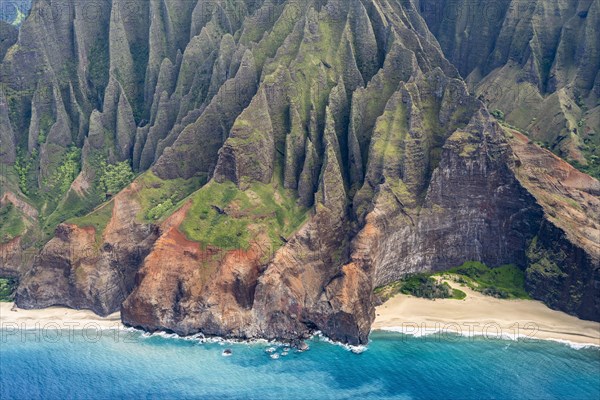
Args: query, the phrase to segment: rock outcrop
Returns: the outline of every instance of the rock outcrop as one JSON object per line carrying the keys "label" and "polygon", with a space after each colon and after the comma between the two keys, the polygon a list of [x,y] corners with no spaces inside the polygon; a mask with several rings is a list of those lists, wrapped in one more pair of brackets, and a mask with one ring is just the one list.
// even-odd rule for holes
{"label": "rock outcrop", "polygon": [[89,309],[100,315],[107,315],[120,310],[121,304],[134,288],[136,274],[142,262],[146,258],[158,236],[159,232],[157,226],[137,223],[136,216],[139,211],[139,204],[131,199],[136,190],[135,185],[120,193],[112,202],[102,206],[103,210],[95,210],[96,214],[107,213],[106,225],[101,228],[86,226],[82,227],[72,224],[62,224],[57,227],[54,238],[46,244],[28,272],[22,276],[22,282],[17,289],[16,302],[20,308],[36,308],[61,305],[79,309]]}

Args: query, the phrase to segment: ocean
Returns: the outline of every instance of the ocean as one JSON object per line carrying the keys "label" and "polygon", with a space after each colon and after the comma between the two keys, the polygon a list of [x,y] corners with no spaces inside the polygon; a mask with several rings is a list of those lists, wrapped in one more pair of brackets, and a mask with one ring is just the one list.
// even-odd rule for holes
{"label": "ocean", "polygon": [[[416,337],[390,332],[373,332],[367,349],[358,355],[343,346],[332,344],[318,336],[309,341],[310,350],[301,353],[290,349],[285,356],[285,346],[265,342],[235,343],[178,338],[171,335],[150,335],[135,331],[91,331],[71,330],[21,331],[5,330],[0,332],[0,399],[188,399],[579,399],[600,399],[600,348],[575,348],[565,344],[547,341],[519,341],[457,336],[452,335]],[[231,356],[223,356],[224,349],[232,350]]]}

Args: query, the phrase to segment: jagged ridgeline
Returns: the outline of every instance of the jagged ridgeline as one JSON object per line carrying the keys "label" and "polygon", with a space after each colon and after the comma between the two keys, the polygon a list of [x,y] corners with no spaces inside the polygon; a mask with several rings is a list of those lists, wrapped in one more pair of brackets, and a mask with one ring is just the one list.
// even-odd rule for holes
{"label": "jagged ridgeline", "polygon": [[484,1],[462,0],[419,0],[419,10],[438,40],[446,56],[459,70],[473,92],[488,103],[488,107],[508,123],[527,133],[532,139],[570,161],[580,169],[596,177],[600,175],[600,0],[504,0]]}
{"label": "jagged ridgeline", "polygon": [[17,37],[7,30],[3,57],[0,111],[2,183],[2,273],[21,277],[15,300],[20,307],[33,308],[58,304],[91,309],[103,315],[120,309],[125,323],[146,329],[227,336],[296,339],[316,330],[348,343],[366,343],[373,316],[373,289],[411,272],[448,269],[474,259],[492,266],[514,263],[526,271],[530,292],[552,306],[597,321],[600,307],[593,287],[600,282],[598,232],[600,183],[531,143],[519,133],[499,125],[480,100],[470,94],[457,69],[447,59],[413,1],[378,0],[262,1],[118,0],[99,2],[36,0]]}

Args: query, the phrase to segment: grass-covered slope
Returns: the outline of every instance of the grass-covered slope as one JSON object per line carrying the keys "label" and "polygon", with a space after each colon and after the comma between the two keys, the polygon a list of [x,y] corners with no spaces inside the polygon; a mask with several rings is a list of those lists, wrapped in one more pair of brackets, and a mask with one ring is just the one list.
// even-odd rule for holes
{"label": "grass-covered slope", "polygon": [[466,284],[472,289],[482,292],[483,294],[501,298],[511,298],[528,299],[530,298],[525,289],[525,275],[523,271],[514,265],[507,265],[494,268],[490,268],[481,263],[475,262],[467,262],[461,266],[449,270],[445,273],[459,275]]}
{"label": "grass-covered slope", "polygon": [[244,191],[239,189],[231,182],[220,184],[216,182],[211,182],[190,197],[192,204],[181,227],[182,232],[191,240],[198,242],[205,246],[211,246],[226,250],[247,249],[258,234],[266,232],[273,246],[270,250],[274,251],[286,243],[288,239],[306,220],[308,216],[307,209],[297,204],[297,200],[293,193],[280,189],[275,189],[272,185],[256,183]]}
{"label": "grass-covered slope", "polygon": [[8,203],[0,208],[0,237],[3,244],[21,235],[24,231],[26,227],[22,215],[12,203]]}

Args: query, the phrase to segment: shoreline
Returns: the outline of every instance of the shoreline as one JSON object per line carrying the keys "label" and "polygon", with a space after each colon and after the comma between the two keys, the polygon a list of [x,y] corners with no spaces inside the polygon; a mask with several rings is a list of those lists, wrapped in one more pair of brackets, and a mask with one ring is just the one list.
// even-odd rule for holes
{"label": "shoreline", "polygon": [[117,330],[124,330],[128,328],[122,324],[119,311],[106,317],[101,317],[89,310],[77,310],[64,307],[55,306],[43,309],[35,309],[31,310],[16,308],[13,302],[0,302],[0,327],[3,329],[19,329],[23,330],[40,329],[62,329],[69,330],[92,329],[108,330],[112,329]]}
{"label": "shoreline", "polygon": [[600,323],[583,320],[563,312],[550,309],[540,301],[499,299],[487,296],[451,281],[447,281],[451,286],[466,293],[467,297],[463,300],[447,299],[438,299],[432,300],[401,294],[395,296],[376,308],[376,317],[371,330],[399,332],[417,337],[431,335],[457,334],[465,337],[482,336],[488,339],[529,340],[546,340],[568,344],[575,348],[589,346],[600,347]]}
{"label": "shoreline", "polygon": [[[490,297],[461,286],[460,289],[468,295],[464,300],[444,299],[431,300],[400,294],[395,296],[376,308],[376,317],[371,330],[402,333],[413,337],[436,336],[443,340],[457,340],[447,337],[451,333],[467,338],[477,336],[492,340],[543,340],[563,343],[575,348],[591,346],[600,347],[600,323],[582,320],[562,312],[552,310],[539,301],[529,300],[506,300]],[[12,302],[0,303],[0,328],[7,330],[57,329],[74,330],[94,329],[99,330],[131,330],[122,324],[119,311],[106,317],[101,317],[88,310],[76,310],[57,306],[44,309],[28,310],[15,308]],[[454,282],[448,282],[455,286]]]}

